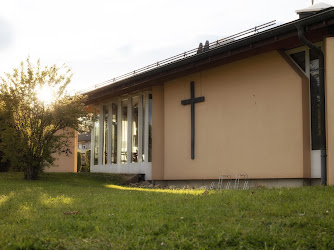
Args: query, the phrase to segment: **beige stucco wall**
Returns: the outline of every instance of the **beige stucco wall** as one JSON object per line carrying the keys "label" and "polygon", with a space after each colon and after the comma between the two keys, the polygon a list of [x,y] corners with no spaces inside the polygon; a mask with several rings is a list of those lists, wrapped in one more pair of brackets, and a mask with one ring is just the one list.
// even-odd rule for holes
{"label": "beige stucco wall", "polygon": [[[278,52],[275,51],[194,74],[165,83],[164,88],[164,131],[163,178],[167,180],[190,179],[216,179],[222,174],[248,174],[250,178],[297,178],[310,177],[310,153],[308,105],[308,86],[305,82]],[[190,105],[183,106],[180,102],[190,97],[190,81],[195,81],[195,97],[204,96],[206,101],[195,105],[195,159],[191,161],[190,152]],[[156,128],[155,119],[153,115],[153,132]],[[153,167],[159,168],[155,163],[156,158],[153,158]]]}
{"label": "beige stucco wall", "polygon": [[152,97],[153,95],[152,104],[152,120],[154,116],[154,120],[152,122],[152,145],[154,145],[152,148],[152,178],[155,180],[163,180],[164,176],[164,86],[153,86],[152,89]]}
{"label": "beige stucco wall", "polygon": [[334,107],[334,64],[334,37],[327,37],[324,44],[325,46],[325,88],[326,98],[325,96],[326,104],[326,119],[327,139],[326,137],[327,145],[327,181],[328,185],[334,185]]}
{"label": "beige stucco wall", "polygon": [[66,155],[65,153],[57,154],[52,155],[57,158],[52,167],[48,168],[45,168],[44,172],[77,172],[77,131],[69,130],[75,133],[75,137],[69,139],[70,141],[70,145],[69,147],[71,154]]}

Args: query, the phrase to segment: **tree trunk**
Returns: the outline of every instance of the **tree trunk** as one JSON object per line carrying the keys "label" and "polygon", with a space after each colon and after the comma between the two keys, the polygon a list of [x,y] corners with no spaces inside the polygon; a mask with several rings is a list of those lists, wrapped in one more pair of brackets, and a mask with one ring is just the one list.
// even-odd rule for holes
{"label": "tree trunk", "polygon": [[24,171],[24,179],[29,180],[37,180],[38,178],[38,174],[39,170],[37,166],[29,165]]}

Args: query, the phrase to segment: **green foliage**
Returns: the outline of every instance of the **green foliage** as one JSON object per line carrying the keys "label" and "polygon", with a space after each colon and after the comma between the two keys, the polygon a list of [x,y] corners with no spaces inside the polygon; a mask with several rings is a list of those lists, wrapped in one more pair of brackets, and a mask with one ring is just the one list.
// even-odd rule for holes
{"label": "green foliage", "polygon": [[3,152],[0,151],[0,172],[6,172],[8,171],[10,166],[8,161],[2,161],[3,156]]}
{"label": "green foliage", "polygon": [[[3,158],[3,153],[4,152],[0,151],[0,172],[7,172],[9,170],[10,164],[8,160],[4,161]],[[2,131],[0,129],[0,135]],[[0,120],[2,119],[0,116]],[[0,137],[0,141],[1,143],[1,139]]]}
{"label": "green foliage", "polygon": [[77,172],[81,172],[82,164],[82,155],[80,151],[77,151]]}
{"label": "green foliage", "polygon": [[89,149],[90,150],[86,150],[85,155],[85,162],[86,172],[90,172],[91,155],[91,150]]}
{"label": "green foliage", "polygon": [[[106,184],[118,184],[122,182],[116,175],[108,174],[82,173],[68,174],[62,173],[42,174],[39,182],[23,182],[21,173],[0,173],[0,249],[161,249],[334,249],[334,187],[314,187],[242,190],[226,190],[200,195],[162,193],[107,188]],[[63,213],[78,211],[77,215],[67,215]]]}
{"label": "green foliage", "polygon": [[[77,95],[71,96],[67,93],[66,88],[70,82],[72,75],[69,68],[65,66],[59,67],[55,65],[48,67],[42,69],[38,60],[36,67],[31,64],[29,58],[23,63],[22,61],[20,69],[14,69],[13,73],[7,73],[1,78],[0,87],[0,115],[3,119],[0,120],[0,151],[4,152],[3,161],[9,160],[13,168],[17,168],[22,169],[25,173],[25,179],[37,179],[39,174],[46,167],[52,165],[55,159],[56,153],[61,153],[70,154],[69,147],[69,139],[74,136],[74,130],[79,130],[81,124],[85,122],[86,113],[82,104],[84,100],[82,96]],[[49,97],[44,96],[43,100],[49,98],[50,102],[42,101],[41,96],[37,93],[41,89],[49,89],[52,91]]]}

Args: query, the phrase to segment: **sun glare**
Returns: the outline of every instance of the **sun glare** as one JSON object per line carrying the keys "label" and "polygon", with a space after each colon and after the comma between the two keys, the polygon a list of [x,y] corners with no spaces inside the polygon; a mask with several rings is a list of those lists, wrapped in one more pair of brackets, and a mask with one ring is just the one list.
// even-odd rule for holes
{"label": "sun glare", "polygon": [[41,88],[37,89],[36,94],[37,92],[37,98],[46,105],[50,105],[55,99],[55,94],[53,89],[49,86],[44,86]]}

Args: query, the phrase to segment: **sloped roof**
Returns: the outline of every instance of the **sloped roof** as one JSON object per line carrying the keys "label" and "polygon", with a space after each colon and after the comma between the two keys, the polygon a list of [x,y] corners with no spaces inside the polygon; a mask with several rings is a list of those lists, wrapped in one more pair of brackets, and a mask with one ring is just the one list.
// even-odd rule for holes
{"label": "sloped roof", "polygon": [[329,8],[305,18],[286,23],[264,31],[243,38],[207,51],[190,57],[173,62],[139,74],[133,75],[121,80],[84,93],[89,96],[85,104],[97,104],[114,97],[151,87],[156,85],[160,85],[167,81],[203,70],[211,68],[273,50],[285,50],[297,47],[303,45],[298,38],[297,26],[302,25],[306,30],[305,34],[313,43],[322,40],[325,35],[334,35],[333,26],[334,28],[334,8]]}

